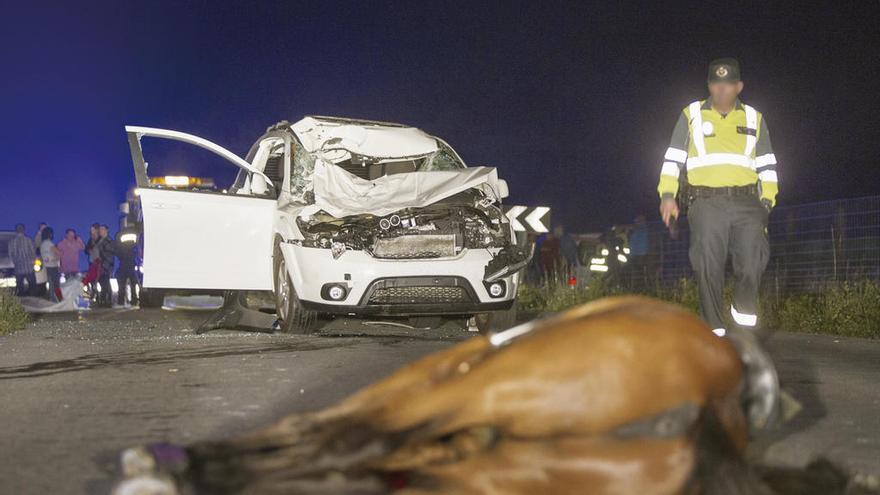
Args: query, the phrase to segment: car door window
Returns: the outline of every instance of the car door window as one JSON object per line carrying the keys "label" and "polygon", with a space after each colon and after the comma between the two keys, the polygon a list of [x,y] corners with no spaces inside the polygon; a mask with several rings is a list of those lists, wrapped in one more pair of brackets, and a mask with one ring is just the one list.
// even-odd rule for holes
{"label": "car door window", "polygon": [[167,189],[219,192],[228,192],[239,169],[233,166],[225,159],[209,151],[181,142],[158,138],[144,137],[141,144],[146,164],[146,172],[151,187]]}
{"label": "car door window", "polygon": [[[127,126],[138,187],[224,194],[263,196],[274,195],[276,190],[272,180],[260,171],[252,168],[247,162],[228,150],[197,136],[175,131],[132,126]],[[242,189],[242,182],[248,186]]]}

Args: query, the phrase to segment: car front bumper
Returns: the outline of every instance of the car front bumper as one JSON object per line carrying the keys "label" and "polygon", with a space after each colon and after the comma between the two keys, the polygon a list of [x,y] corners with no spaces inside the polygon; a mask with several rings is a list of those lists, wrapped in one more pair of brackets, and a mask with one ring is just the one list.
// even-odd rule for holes
{"label": "car front bumper", "polygon": [[[499,297],[491,297],[483,280],[486,266],[498,249],[466,250],[451,258],[420,259],[378,259],[363,251],[346,251],[337,259],[333,259],[330,249],[310,248],[284,242],[281,247],[289,268],[289,273],[298,297],[304,307],[326,313],[364,315],[464,315],[508,309],[512,306],[518,285],[518,273],[500,279],[505,285],[505,294]],[[330,300],[322,295],[322,288],[327,284],[343,285],[347,291],[343,299],[336,301]]]}

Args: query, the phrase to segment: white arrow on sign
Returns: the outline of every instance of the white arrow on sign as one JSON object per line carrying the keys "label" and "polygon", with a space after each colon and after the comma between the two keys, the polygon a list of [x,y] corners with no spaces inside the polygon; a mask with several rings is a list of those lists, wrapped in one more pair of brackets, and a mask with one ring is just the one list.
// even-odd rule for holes
{"label": "white arrow on sign", "polygon": [[541,218],[551,209],[548,207],[535,207],[534,211],[527,215],[524,221],[537,233],[545,233],[549,231],[547,227],[542,223]]}
{"label": "white arrow on sign", "polygon": [[518,219],[519,215],[528,208],[525,206],[512,206],[507,212],[506,214],[514,231],[518,231],[521,232],[526,231],[526,227],[521,224]]}

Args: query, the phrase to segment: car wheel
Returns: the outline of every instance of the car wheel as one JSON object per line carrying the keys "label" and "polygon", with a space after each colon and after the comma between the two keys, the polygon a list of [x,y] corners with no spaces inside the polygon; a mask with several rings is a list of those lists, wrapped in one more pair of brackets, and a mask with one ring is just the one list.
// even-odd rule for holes
{"label": "car wheel", "polygon": [[142,308],[159,308],[163,307],[166,294],[166,291],[159,289],[146,289],[142,288],[139,294],[139,306]]}
{"label": "car wheel", "polygon": [[517,313],[515,301],[514,304],[509,310],[495,311],[479,314],[475,316],[476,325],[480,333],[484,335],[492,333],[497,333],[512,327],[516,324],[516,317]]}
{"label": "car wheel", "polygon": [[276,314],[280,322],[280,328],[282,332],[300,334],[310,333],[318,328],[317,312],[303,308],[297,296],[284,259],[279,247],[276,245],[274,258],[275,274],[275,281],[274,285],[275,295]]}

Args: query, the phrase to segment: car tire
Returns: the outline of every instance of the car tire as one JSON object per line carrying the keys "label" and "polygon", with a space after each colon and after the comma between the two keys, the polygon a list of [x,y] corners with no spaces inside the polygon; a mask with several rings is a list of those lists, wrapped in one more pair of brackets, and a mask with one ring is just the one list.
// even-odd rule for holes
{"label": "car tire", "polygon": [[482,313],[475,316],[476,325],[480,333],[484,335],[500,332],[512,327],[516,324],[517,310],[515,301],[511,309]]}
{"label": "car tire", "polygon": [[300,334],[306,334],[311,333],[318,329],[319,323],[317,312],[303,308],[297,296],[284,258],[277,242],[273,254],[274,275],[274,288],[276,312],[280,325],[280,330],[285,333]]}
{"label": "car tire", "polygon": [[159,289],[147,289],[141,288],[138,298],[139,298],[139,305],[141,309],[152,308],[162,308],[164,304],[164,299],[167,294],[165,290]]}

